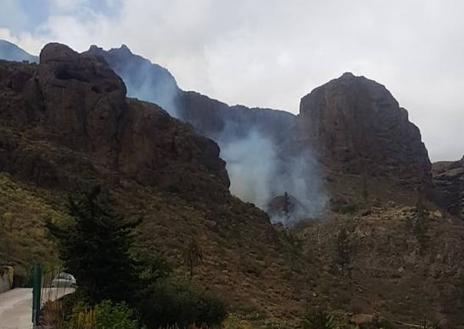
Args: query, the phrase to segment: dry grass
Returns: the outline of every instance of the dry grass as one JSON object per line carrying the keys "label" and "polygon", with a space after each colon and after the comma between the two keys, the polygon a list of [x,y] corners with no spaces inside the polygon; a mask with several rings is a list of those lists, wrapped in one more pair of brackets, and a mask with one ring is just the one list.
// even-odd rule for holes
{"label": "dry grass", "polygon": [[58,222],[67,220],[67,217],[62,209],[50,202],[46,192],[38,190],[17,182],[7,175],[2,173],[0,175],[0,238],[2,242],[0,245],[0,263],[10,264],[15,266],[16,275],[26,275],[29,268],[33,263],[38,262],[45,264],[56,264],[58,257],[58,253],[54,245],[50,242],[45,225],[46,221]]}

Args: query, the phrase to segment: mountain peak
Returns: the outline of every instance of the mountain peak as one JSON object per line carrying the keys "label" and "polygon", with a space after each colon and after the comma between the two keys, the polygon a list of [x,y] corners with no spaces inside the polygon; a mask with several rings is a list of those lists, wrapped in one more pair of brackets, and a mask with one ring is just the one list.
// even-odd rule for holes
{"label": "mountain peak", "polygon": [[79,54],[66,45],[58,43],[49,43],[43,48],[40,54],[40,63],[45,63],[55,61],[71,61],[76,58]]}
{"label": "mountain peak", "polygon": [[120,51],[125,53],[133,55],[131,54],[133,54],[130,49],[126,44],[122,44],[119,49]]}
{"label": "mountain peak", "polygon": [[352,73],[350,72],[345,72],[345,74],[344,72],[340,78],[343,79],[352,79],[357,77]]}

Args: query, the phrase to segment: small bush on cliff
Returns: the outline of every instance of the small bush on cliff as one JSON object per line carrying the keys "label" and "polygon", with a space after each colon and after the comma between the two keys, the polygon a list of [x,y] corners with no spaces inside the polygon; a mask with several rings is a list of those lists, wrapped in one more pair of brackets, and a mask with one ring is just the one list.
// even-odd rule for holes
{"label": "small bush on cliff", "polygon": [[420,190],[419,190],[416,202],[415,213],[411,220],[411,224],[413,232],[416,238],[418,243],[419,243],[420,251],[423,251],[427,246],[428,238],[427,234],[429,225],[429,213],[426,207],[423,194]]}
{"label": "small bush on cliff", "polygon": [[334,258],[335,264],[339,270],[341,272],[350,276],[351,276],[351,265],[353,257],[354,251],[354,243],[351,236],[351,232],[350,228],[342,226],[336,235],[335,244],[335,253]]}
{"label": "small bush on cliff", "polygon": [[309,311],[305,314],[303,318],[302,325],[303,329],[333,329],[337,328],[334,316],[329,313],[330,312],[324,311],[319,310],[317,311]]}

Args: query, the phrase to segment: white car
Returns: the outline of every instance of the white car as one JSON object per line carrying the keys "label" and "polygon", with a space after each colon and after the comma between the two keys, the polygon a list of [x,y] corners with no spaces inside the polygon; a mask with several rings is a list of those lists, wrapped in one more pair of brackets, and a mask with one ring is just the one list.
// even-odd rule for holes
{"label": "white car", "polygon": [[51,286],[54,287],[71,287],[73,288],[77,286],[77,282],[74,276],[68,273],[62,272],[61,271],[52,281]]}

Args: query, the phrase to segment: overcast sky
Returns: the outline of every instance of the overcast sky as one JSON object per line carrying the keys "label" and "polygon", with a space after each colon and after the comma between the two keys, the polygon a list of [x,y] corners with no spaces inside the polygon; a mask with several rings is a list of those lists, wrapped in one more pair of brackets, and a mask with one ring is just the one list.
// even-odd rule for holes
{"label": "overcast sky", "polygon": [[93,43],[108,49],[126,43],[133,51],[169,69],[183,89],[196,90],[231,104],[277,108],[297,113],[300,98],[319,85],[339,76],[346,71],[373,79],[385,85],[409,112],[411,120],[421,129],[422,135],[433,161],[460,158],[464,155],[464,0],[323,0],[86,0],[0,0],[0,37],[16,43],[33,54],[38,54],[43,44],[50,41],[64,42],[79,51],[86,50]]}

